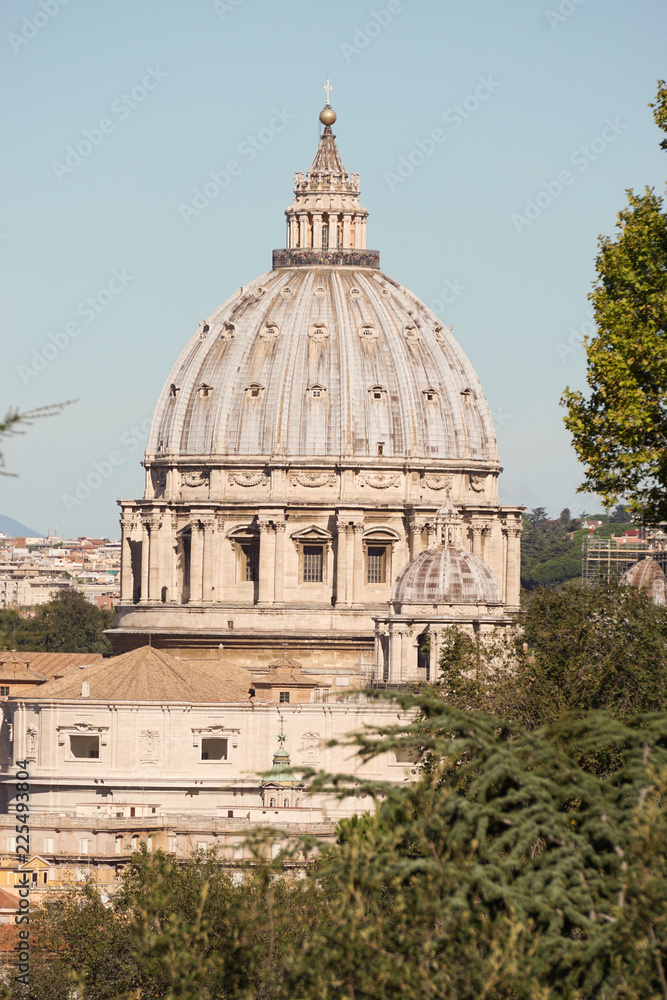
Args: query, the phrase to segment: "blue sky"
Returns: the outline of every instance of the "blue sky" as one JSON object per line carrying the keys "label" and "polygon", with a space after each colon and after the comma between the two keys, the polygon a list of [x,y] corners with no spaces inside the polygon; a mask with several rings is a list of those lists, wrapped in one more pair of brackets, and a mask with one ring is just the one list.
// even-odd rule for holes
{"label": "blue sky", "polygon": [[[291,202],[294,171],[307,169],[315,152],[325,79],[331,77],[339,148],[347,170],[361,173],[362,203],[370,210],[368,245],[381,251],[382,270],[415,292],[448,323],[477,370],[494,413],[502,465],[502,502],[595,510],[597,501],[575,493],[582,476],[562,420],[559,398],[563,388],[585,386],[585,356],[579,340],[591,327],[587,295],[594,280],[597,235],[613,233],[627,188],[663,190],[667,164],[649,107],[659,78],[667,76],[667,6],[657,0],[458,0],[380,0],[375,3],[232,0],[2,0],[0,27],[4,138],[0,175],[5,198],[0,211],[0,252],[3,278],[3,407],[29,408],[69,399],[79,400],[60,415],[38,423],[5,446],[7,466],[19,478],[2,480],[0,511],[42,532],[57,525],[62,535],[118,535],[116,498],[143,494],[142,455],[152,408],[172,364],[199,322],[241,285],[270,268],[272,248],[284,246],[284,208]],[[192,201],[205,184],[211,197]]]}

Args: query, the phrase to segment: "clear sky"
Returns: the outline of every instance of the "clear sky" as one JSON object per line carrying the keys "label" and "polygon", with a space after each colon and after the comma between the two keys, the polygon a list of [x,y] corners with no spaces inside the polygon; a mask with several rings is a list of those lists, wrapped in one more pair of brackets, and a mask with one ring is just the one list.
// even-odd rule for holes
{"label": "clear sky", "polygon": [[0,70],[4,109],[0,242],[3,282],[2,407],[30,408],[73,398],[79,402],[5,445],[7,465],[19,478],[1,480],[0,511],[43,533],[57,525],[62,535],[119,535],[116,498],[143,495],[141,460],[150,416],[168,371],[199,322],[241,285],[270,268],[272,249],[284,246],[284,209],[292,200],[293,173],[308,167],[315,152],[324,81],[331,77],[339,149],[347,169],[361,174],[362,202],[370,211],[368,247],[380,249],[382,270],[416,293],[449,325],[478,372],[494,414],[502,464],[501,501],[577,511],[598,508],[596,499],[575,494],[582,475],[561,418],[560,392],[585,385],[585,356],[579,342],[591,323],[587,295],[594,279],[597,237],[613,233],[627,188],[663,190],[667,161],[648,105],[667,70],[667,6],[663,0],[380,0],[373,3],[309,0],[4,0],[0,8]]}

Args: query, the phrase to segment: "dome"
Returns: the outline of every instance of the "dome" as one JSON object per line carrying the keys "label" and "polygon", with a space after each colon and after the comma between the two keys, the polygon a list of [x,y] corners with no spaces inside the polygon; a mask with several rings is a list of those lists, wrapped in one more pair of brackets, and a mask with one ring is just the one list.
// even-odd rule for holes
{"label": "dome", "polygon": [[398,283],[370,268],[347,266],[325,267],[281,267],[256,279],[232,296],[202,324],[174,365],[157,403],[148,444],[148,456],[290,456],[347,457],[383,455],[404,458],[430,458],[496,462],[497,454],[491,414],[479,382],[463,351],[432,311]]}
{"label": "dome", "polygon": [[406,565],[395,581],[390,600],[391,604],[451,604],[462,605],[501,604],[501,595],[497,580],[489,567],[482,559],[468,551],[443,545],[423,551]]}
{"label": "dome", "polygon": [[639,589],[645,589],[654,604],[662,606],[667,604],[667,583],[663,569],[657,561],[651,557],[647,557],[633,564],[622,576],[620,581]]}

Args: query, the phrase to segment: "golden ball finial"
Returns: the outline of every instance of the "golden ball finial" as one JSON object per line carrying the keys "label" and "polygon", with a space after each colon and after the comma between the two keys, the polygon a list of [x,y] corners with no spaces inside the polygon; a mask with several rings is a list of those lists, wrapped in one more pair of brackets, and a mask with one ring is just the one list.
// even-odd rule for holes
{"label": "golden ball finial", "polygon": [[334,124],[337,118],[336,114],[330,106],[326,105],[319,115],[319,119],[322,124],[326,126],[330,126]]}

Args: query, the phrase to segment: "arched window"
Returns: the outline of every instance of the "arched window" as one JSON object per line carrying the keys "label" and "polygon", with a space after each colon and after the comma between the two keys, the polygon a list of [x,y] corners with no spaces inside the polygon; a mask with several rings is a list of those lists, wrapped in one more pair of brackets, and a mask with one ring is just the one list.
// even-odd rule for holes
{"label": "arched window", "polygon": [[283,806],[285,807],[289,807],[289,799],[287,798],[285,798],[283,802]]}
{"label": "arched window", "polygon": [[329,224],[325,222],[322,226],[322,249],[329,249]]}
{"label": "arched window", "polygon": [[276,806],[276,802],[275,798],[270,798],[269,801],[269,807],[274,807]]}

